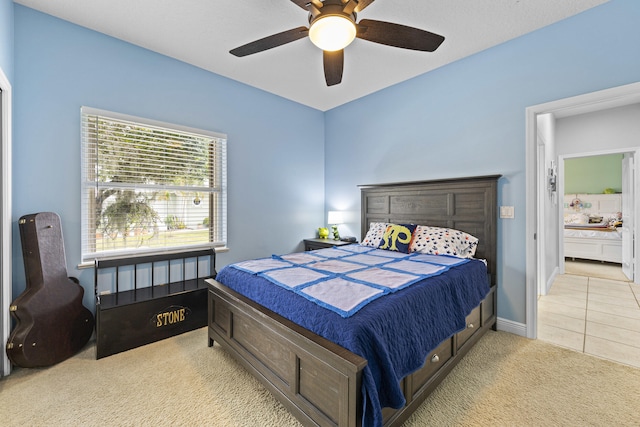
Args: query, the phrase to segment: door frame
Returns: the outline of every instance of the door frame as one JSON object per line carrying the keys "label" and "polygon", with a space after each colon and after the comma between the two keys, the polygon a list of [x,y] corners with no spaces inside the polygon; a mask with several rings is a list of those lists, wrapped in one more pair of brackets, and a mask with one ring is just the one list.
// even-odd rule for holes
{"label": "door frame", "polygon": [[[628,153],[623,153],[621,185],[622,196],[621,205],[623,223],[621,228],[622,232],[622,270],[624,275],[628,278],[632,279],[635,284],[640,283],[637,271],[638,266],[636,260],[635,254],[638,254],[639,241],[636,237],[636,233],[638,214],[637,203],[638,183],[638,175],[636,165],[637,160],[640,155],[640,148],[634,152]],[[629,234],[632,240],[631,247],[625,237],[629,238]],[[628,265],[629,257],[629,251],[631,254],[630,265]]]}
{"label": "door frame", "polygon": [[578,114],[584,112],[592,112],[635,103],[640,103],[640,82],[626,85],[528,107],[526,113],[525,159],[526,165],[526,197],[527,211],[525,228],[526,260],[525,286],[526,336],[533,339],[537,338],[537,291],[540,278],[538,274],[540,242],[547,236],[538,236],[539,232],[544,234],[544,230],[538,230],[537,215],[540,201],[539,192],[545,190],[545,178],[538,173],[537,125],[536,118],[540,114],[565,112],[571,110]]}
{"label": "door frame", "polygon": [[12,300],[12,264],[11,260],[12,246],[12,204],[12,195],[11,191],[12,185],[12,174],[11,170],[12,158],[12,130],[11,126],[12,120],[11,110],[12,104],[12,90],[8,79],[1,68],[0,70],[0,100],[1,104],[0,131],[0,195],[2,202],[0,209],[0,336],[2,343],[2,351],[0,351],[0,377],[9,375],[11,370],[11,364],[4,350],[10,334],[11,321],[9,307]]}

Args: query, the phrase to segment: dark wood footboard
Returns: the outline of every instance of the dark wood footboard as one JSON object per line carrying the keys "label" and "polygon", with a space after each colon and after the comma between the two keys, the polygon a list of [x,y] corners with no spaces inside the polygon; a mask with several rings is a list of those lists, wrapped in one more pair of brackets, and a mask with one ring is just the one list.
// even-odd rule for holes
{"label": "dark wood footboard", "polygon": [[210,346],[217,342],[228,351],[266,387],[295,416],[305,425],[340,426],[356,427],[360,425],[361,413],[361,383],[362,371],[367,364],[366,360],[272,312],[213,280],[206,280],[209,284],[209,324],[208,333]]}
{"label": "dark wood footboard", "polygon": [[[367,363],[365,359],[289,321],[217,282],[209,278],[209,321],[208,334],[210,347],[216,341],[248,370],[295,416],[305,425],[338,426],[350,427],[361,426],[362,407],[361,384],[362,371]],[[399,410],[384,408],[385,426],[398,426],[410,416],[487,330],[495,326],[495,286],[483,302],[467,316],[467,329],[447,339],[428,355],[422,368],[402,380],[407,405]]]}

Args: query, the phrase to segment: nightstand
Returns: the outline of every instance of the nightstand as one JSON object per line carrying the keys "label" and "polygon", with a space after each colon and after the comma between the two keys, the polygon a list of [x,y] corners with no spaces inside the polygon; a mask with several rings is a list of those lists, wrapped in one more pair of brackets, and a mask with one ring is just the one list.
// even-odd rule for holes
{"label": "nightstand", "polygon": [[313,238],[311,239],[304,239],[304,243],[305,251],[307,251],[325,248],[330,248],[334,246],[338,246],[347,245],[354,242],[347,242],[338,240],[334,240],[329,238],[325,239],[317,238]]}

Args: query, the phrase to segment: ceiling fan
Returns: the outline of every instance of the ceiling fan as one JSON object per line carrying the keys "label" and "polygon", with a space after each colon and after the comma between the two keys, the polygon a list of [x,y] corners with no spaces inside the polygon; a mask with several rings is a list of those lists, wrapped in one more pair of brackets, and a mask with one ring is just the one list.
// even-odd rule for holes
{"label": "ceiling fan", "polygon": [[390,46],[414,50],[432,52],[436,50],[444,40],[443,36],[412,27],[381,21],[364,19],[356,23],[356,15],[371,4],[375,0],[290,0],[296,5],[309,12],[309,28],[302,26],[266,37],[241,46],[230,51],[233,55],[241,57],[260,52],[289,43],[308,36],[314,44],[323,50],[323,61],[325,78],[327,86],[339,84],[342,80],[344,61],[344,48],[350,44],[356,37],[373,42]]}

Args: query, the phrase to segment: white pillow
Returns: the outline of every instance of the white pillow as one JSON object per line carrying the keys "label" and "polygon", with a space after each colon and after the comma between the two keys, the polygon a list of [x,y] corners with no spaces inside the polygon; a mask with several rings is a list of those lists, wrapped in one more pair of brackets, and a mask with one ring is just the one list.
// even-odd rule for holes
{"label": "white pillow", "polygon": [[418,225],[414,233],[414,237],[411,245],[410,252],[418,252],[427,254],[446,255],[450,255],[462,258],[472,258],[475,254],[477,248],[478,242],[477,238],[467,233],[458,230],[438,227],[424,226]]}
{"label": "white pillow", "polygon": [[564,215],[564,223],[567,224],[588,224],[589,222],[589,217],[587,214],[579,213],[568,213]]}
{"label": "white pillow", "polygon": [[374,222],[370,224],[370,227],[365,237],[361,243],[361,245],[373,247],[377,248],[378,247],[386,229],[388,224],[385,223]]}

